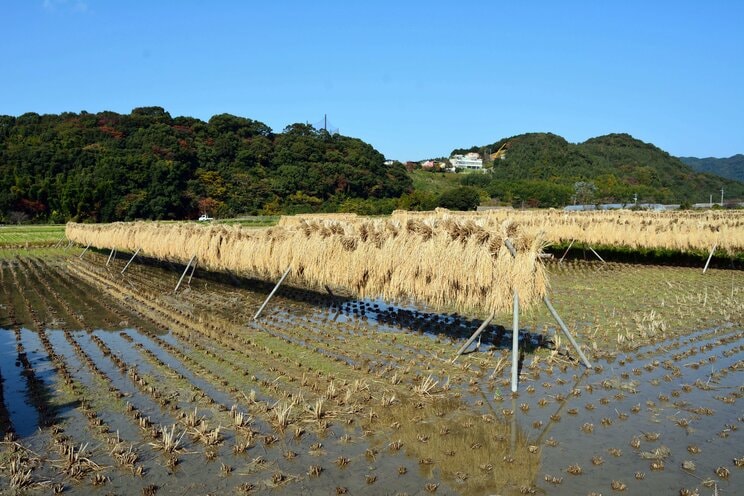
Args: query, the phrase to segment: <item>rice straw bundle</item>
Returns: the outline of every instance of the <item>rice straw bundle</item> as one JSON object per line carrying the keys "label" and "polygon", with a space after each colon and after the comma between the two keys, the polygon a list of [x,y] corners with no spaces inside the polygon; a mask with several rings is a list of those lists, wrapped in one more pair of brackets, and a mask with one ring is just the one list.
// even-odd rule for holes
{"label": "rice straw bundle", "polygon": [[487,227],[497,226],[509,218],[524,227],[545,232],[546,240],[551,243],[568,243],[573,240],[597,247],[602,245],[606,246],[627,247],[633,249],[667,249],[685,252],[706,252],[716,245],[720,250],[731,255],[744,250],[744,211],[670,211],[658,212],[619,210],[571,212],[556,210],[493,210],[478,212],[451,212],[444,209],[438,209],[427,213],[395,211],[391,219],[404,221],[424,215],[455,219],[459,221],[477,220]]}
{"label": "rice straw bundle", "polygon": [[[234,272],[275,281],[288,267],[292,267],[290,282],[311,288],[342,287],[359,297],[378,297],[394,302],[418,301],[436,309],[472,312],[487,312],[511,309],[513,291],[518,290],[521,304],[526,308],[540,300],[547,290],[546,275],[538,255],[544,246],[543,238],[509,221],[489,226],[480,219],[464,220],[429,216],[406,221],[357,219],[340,221],[304,219],[290,226],[259,229],[245,229],[234,226],[144,222],[90,225],[69,223],[66,237],[82,245],[133,252],[140,248],[144,256],[184,263],[196,254],[200,265],[210,270]],[[506,236],[514,243],[518,252],[516,259],[510,256],[504,244]]]}

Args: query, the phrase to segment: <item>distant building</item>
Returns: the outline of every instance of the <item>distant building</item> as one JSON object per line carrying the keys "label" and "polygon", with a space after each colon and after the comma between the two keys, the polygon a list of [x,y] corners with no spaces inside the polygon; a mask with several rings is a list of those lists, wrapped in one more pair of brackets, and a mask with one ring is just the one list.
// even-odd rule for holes
{"label": "distant building", "polygon": [[453,168],[458,169],[479,170],[483,170],[483,161],[478,153],[472,152],[465,155],[454,155],[449,158],[450,162]]}
{"label": "distant building", "polygon": [[425,169],[430,169],[435,167],[435,165],[434,161],[430,160],[428,160],[420,163],[421,167]]}
{"label": "distant building", "polygon": [[384,163],[384,165],[389,166],[391,166],[397,161],[393,160],[385,160]]}

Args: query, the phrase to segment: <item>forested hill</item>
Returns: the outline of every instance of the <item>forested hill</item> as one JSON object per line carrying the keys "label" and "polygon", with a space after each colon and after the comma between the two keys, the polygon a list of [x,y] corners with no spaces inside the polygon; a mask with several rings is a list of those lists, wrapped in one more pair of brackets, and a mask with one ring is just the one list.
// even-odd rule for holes
{"label": "forested hill", "polygon": [[678,157],[681,161],[699,172],[704,172],[714,174],[723,177],[740,181],[744,181],[744,155],[738,154],[727,158],[712,158]]}
{"label": "forested hill", "polygon": [[493,197],[510,202],[524,201],[537,206],[561,206],[575,201],[588,203],[603,202],[630,202],[637,193],[639,201],[670,203],[691,203],[708,201],[709,196],[724,187],[728,198],[744,198],[744,183],[697,172],[666,152],[653,145],[638,140],[627,134],[613,134],[592,138],[582,143],[573,144],[552,133],[531,133],[506,138],[486,146],[454,150],[453,154],[470,151],[495,152],[503,146],[506,151],[505,158],[494,162],[492,172],[482,178],[475,177],[465,180],[473,185],[482,187]]}
{"label": "forested hill", "polygon": [[0,221],[37,220],[63,222],[71,219],[105,221],[137,219],[174,219],[193,218],[204,211],[221,217],[238,214],[293,212],[338,208],[340,204],[351,199],[395,198],[410,191],[413,184],[402,166],[385,166],[383,156],[370,145],[358,139],[328,133],[303,124],[290,125],[281,133],[275,133],[262,122],[226,114],[216,115],[207,122],[188,117],[172,117],[161,107],[136,108],[128,115],[111,112],[47,115],[28,113],[18,117],[0,116]]}

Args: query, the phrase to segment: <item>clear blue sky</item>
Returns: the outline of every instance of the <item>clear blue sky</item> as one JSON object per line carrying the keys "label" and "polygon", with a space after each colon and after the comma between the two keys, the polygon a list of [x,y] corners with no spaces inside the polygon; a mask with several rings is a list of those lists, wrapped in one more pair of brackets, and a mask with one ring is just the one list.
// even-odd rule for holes
{"label": "clear blue sky", "polygon": [[448,155],[453,148],[485,144],[523,132],[550,131],[574,142],[612,132],[626,132],[677,155],[722,157],[744,152],[744,2],[740,1],[445,1],[207,1],[0,0],[0,114],[116,111],[124,114],[139,106],[163,106],[172,116],[187,115],[204,119],[225,112],[262,121],[277,131],[294,122],[320,122],[325,113],[342,134],[362,138],[390,158],[406,160]]}

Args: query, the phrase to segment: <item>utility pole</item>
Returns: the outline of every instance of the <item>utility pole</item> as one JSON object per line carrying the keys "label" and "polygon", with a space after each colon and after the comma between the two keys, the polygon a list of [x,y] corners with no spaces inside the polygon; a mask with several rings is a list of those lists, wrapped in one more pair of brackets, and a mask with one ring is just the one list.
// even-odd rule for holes
{"label": "utility pole", "polygon": [[709,201],[709,208],[712,208],[712,194],[710,194]]}
{"label": "utility pole", "polygon": [[720,202],[721,207],[723,207],[724,195],[724,189],[722,186],[721,191],[721,204]]}
{"label": "utility pole", "polygon": [[634,205],[638,206],[637,205],[638,199],[638,196],[636,192],[634,195]]}

